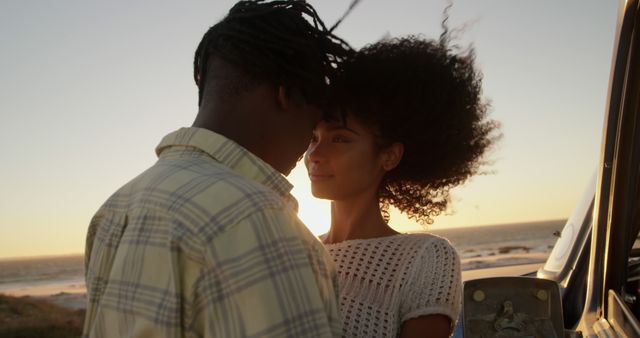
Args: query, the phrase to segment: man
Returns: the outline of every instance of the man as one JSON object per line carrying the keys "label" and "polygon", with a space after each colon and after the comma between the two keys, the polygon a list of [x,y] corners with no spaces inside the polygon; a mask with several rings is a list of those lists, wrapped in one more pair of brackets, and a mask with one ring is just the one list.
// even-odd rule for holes
{"label": "man", "polygon": [[289,193],[291,186],[281,174],[288,174],[307,147],[313,128],[319,120],[329,81],[333,78],[337,63],[350,53],[349,46],[328,32],[311,6],[302,1],[241,1],[233,7],[225,18],[206,32],[195,53],[194,76],[199,89],[199,112],[192,127],[181,129],[166,136],[156,149],[159,159],[153,166],[125,185],[109,198],[93,218],[87,235],[86,264],[88,303],[84,332],[84,337],[202,337],[341,336],[341,321],[336,302],[335,272],[322,246],[295,216],[295,201]]}

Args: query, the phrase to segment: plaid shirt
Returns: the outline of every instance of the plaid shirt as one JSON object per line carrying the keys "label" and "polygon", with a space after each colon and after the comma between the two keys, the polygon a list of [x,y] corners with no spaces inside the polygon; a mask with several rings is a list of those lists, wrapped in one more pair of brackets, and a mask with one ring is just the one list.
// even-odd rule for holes
{"label": "plaid shirt", "polygon": [[86,253],[86,273],[88,304],[83,337],[318,337],[341,336],[341,320],[337,306],[336,273],[330,258],[320,243],[297,218],[293,205],[295,201],[290,194],[291,186],[280,173],[234,142],[205,129],[183,128],[166,136],[156,150],[159,156],[157,163],[120,189],[106,201],[93,218],[88,231]]}

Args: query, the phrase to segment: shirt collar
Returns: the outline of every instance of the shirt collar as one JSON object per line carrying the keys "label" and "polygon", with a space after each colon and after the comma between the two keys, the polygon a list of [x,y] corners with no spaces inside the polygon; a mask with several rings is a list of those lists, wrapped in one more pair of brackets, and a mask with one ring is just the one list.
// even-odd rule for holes
{"label": "shirt collar", "polygon": [[191,128],[182,128],[165,136],[156,148],[156,153],[159,157],[164,151],[173,147],[191,147],[199,149],[235,172],[251,180],[259,183],[273,190],[279,195],[286,199],[297,210],[297,204],[290,193],[293,187],[282,174],[258,157],[243,147],[231,140],[221,135],[207,129],[190,127]]}

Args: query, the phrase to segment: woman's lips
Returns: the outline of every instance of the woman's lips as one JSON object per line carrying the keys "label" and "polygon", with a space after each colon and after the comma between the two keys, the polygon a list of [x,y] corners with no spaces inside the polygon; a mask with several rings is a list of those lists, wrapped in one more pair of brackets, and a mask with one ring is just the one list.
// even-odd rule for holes
{"label": "woman's lips", "polygon": [[333,175],[325,174],[321,174],[309,173],[309,177],[311,181],[321,181],[330,179],[334,176]]}

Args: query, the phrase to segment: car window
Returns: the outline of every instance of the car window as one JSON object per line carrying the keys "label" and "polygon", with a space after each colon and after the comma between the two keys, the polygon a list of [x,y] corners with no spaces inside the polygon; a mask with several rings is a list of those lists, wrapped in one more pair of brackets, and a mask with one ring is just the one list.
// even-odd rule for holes
{"label": "car window", "polygon": [[566,264],[570,261],[569,257],[575,257],[581,249],[592,225],[592,218],[591,216],[596,184],[597,173],[594,173],[579,202],[564,227],[546,263],[543,268],[546,272],[560,274],[567,269]]}

